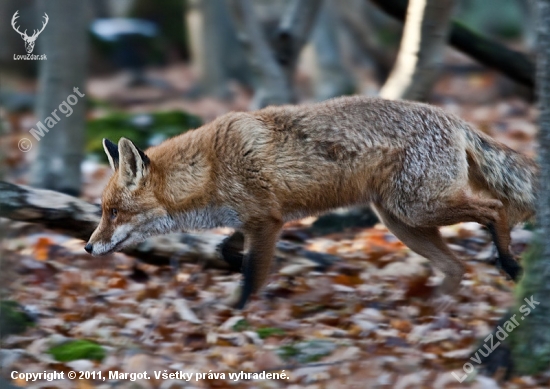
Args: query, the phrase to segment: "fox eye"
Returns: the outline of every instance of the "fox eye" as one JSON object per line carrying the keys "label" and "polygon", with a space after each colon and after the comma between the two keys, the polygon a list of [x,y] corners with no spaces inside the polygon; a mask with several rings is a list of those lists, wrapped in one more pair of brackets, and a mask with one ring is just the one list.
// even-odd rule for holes
{"label": "fox eye", "polygon": [[110,212],[111,219],[115,219],[116,218],[118,214],[118,210],[116,208],[112,208],[111,207]]}

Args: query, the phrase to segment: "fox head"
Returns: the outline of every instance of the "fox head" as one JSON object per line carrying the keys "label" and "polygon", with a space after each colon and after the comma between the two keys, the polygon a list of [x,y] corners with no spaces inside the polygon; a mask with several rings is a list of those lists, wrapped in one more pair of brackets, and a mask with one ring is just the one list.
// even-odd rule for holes
{"label": "fox head", "polygon": [[154,185],[151,179],[151,162],[145,153],[139,149],[129,140],[121,137],[118,146],[107,139],[103,139],[103,146],[114,173],[104,191],[102,197],[102,215],[100,223],[85,246],[85,250],[92,255],[104,255],[142,241],[153,234],[163,233],[170,229],[169,225],[171,220],[166,210],[160,204],[155,196]]}

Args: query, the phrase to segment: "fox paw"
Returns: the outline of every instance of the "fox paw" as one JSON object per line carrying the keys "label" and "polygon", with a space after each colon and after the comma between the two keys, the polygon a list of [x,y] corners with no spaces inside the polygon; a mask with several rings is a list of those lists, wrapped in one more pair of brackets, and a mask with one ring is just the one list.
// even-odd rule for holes
{"label": "fox paw", "polygon": [[241,299],[242,289],[242,288],[239,282],[239,285],[233,290],[229,296],[225,297],[222,301],[223,304],[229,307],[234,309],[238,309],[238,306]]}
{"label": "fox paw", "polygon": [[496,263],[498,268],[503,270],[514,282],[517,282],[521,277],[523,273],[523,267],[519,264],[517,260],[510,256],[501,256],[496,259]]}

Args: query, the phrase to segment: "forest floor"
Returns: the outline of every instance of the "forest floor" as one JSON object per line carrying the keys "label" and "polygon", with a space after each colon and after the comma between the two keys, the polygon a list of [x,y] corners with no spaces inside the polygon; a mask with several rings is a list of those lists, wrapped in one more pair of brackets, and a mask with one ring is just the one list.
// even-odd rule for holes
{"label": "forest floor", "polygon": [[[314,262],[279,260],[262,295],[253,299],[243,312],[229,309],[222,302],[238,284],[241,276],[218,270],[204,270],[201,264],[159,267],[143,264],[121,253],[94,259],[83,251],[84,242],[31,225],[0,220],[8,236],[2,241],[2,269],[0,276],[2,299],[16,301],[33,323],[25,332],[3,337],[0,353],[1,376],[8,380],[12,371],[24,373],[50,371],[96,372],[81,379],[29,382],[17,377],[12,383],[27,388],[283,388],[508,388],[541,388],[550,386],[550,376],[518,377],[502,383],[503,371],[492,379],[478,373],[479,365],[471,358],[496,323],[513,304],[514,284],[493,266],[495,253],[487,232],[473,222],[441,229],[447,243],[468,268],[459,292],[448,305],[434,305],[430,297],[441,277],[424,258],[414,254],[381,225],[319,236],[310,234],[310,219],[287,224],[283,236],[311,250],[332,254],[342,259],[327,270],[320,271]],[[435,90],[433,102],[476,124],[479,128],[515,149],[531,156],[535,155],[536,112],[532,104],[514,94],[511,85],[493,73],[475,69],[464,73],[445,71]],[[245,110],[251,97],[237,87],[231,103],[211,98],[190,99],[150,87],[125,89],[122,75],[91,79],[88,88],[90,95],[133,112],[173,109],[182,109],[209,120],[231,109]],[[91,163],[86,170],[84,199],[97,202],[110,171],[106,166]],[[177,64],[167,69],[150,71],[149,76],[164,79],[180,92],[192,87],[189,68]],[[526,249],[533,232],[519,226],[513,233],[513,251],[519,254]],[[113,373],[147,373],[149,379],[131,380]],[[185,373],[184,379],[167,379],[161,374]],[[10,120],[33,123],[30,113]],[[472,365],[475,370],[460,384],[456,377],[462,378]],[[91,341],[67,347],[72,339]],[[241,372],[257,374],[248,377],[228,375]],[[265,378],[265,373],[278,374],[279,379]],[[214,233],[227,234],[229,229],[217,229]],[[26,164],[26,158],[12,163]],[[24,175],[14,180],[24,183]]]}

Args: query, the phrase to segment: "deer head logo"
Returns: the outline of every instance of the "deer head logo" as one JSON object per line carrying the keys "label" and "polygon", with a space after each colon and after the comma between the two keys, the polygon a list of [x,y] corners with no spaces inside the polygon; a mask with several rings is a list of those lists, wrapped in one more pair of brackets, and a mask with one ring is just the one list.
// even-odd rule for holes
{"label": "deer head logo", "polygon": [[34,50],[35,42],[38,36],[44,29],[48,22],[49,18],[47,14],[43,16],[45,20],[41,29],[39,30],[34,30],[33,36],[27,36],[26,31],[21,33],[16,25],[16,19],[19,18],[18,11],[16,11],[11,20],[11,24],[14,30],[20,34],[24,41],[26,50],[30,54]]}

